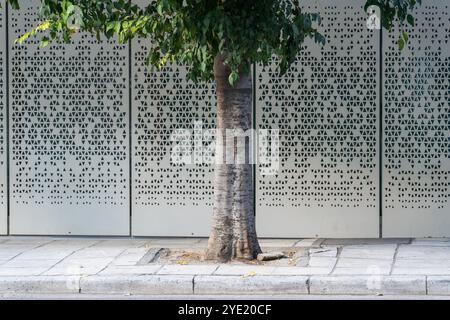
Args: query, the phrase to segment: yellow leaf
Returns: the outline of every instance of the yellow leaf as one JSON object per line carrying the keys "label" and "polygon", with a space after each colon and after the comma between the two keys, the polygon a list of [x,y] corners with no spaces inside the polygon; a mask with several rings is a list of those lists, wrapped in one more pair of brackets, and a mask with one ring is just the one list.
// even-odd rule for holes
{"label": "yellow leaf", "polygon": [[50,26],[50,21],[45,21],[43,22],[36,27],[36,30],[39,31],[43,31],[47,30]]}
{"label": "yellow leaf", "polygon": [[35,28],[19,37],[19,38],[15,40],[15,43],[21,44],[32,35],[36,35],[37,31],[43,31],[47,30],[50,26],[50,21],[44,21]]}
{"label": "yellow leaf", "polygon": [[247,274],[243,276],[246,277],[252,277],[257,275],[257,272],[253,271],[251,271]]}
{"label": "yellow leaf", "polygon": [[22,44],[24,40],[25,41],[30,35],[30,32],[28,32],[22,35],[22,36],[15,40],[15,44],[16,43]]}

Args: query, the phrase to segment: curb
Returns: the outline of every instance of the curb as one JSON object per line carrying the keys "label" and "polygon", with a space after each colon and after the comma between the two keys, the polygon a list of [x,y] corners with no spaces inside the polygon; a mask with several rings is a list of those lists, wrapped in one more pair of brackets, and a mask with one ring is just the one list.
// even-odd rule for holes
{"label": "curb", "polygon": [[325,295],[426,295],[427,291],[426,276],[394,276],[373,275],[369,276],[310,276],[310,294]]}
{"label": "curb", "polygon": [[134,275],[130,276],[126,275],[121,275],[119,276],[91,276],[85,277],[80,280],[81,293],[96,294],[124,294],[147,295],[163,295],[167,294],[182,295],[188,295],[193,294],[193,282],[194,276],[176,275]]}
{"label": "curb", "polygon": [[209,276],[196,276],[194,280],[194,294],[204,295],[209,294],[293,294],[308,294],[308,276],[252,276],[248,277],[238,276]]}
{"label": "curb", "polygon": [[97,294],[146,295],[254,295],[260,294],[285,295],[293,294],[302,295],[388,295],[450,295],[450,276],[326,276],[277,276],[273,275],[239,276],[232,276],[200,275],[196,276],[184,275],[131,275],[105,276],[93,275],[91,276],[6,276],[0,277],[0,293],[35,293],[72,294],[76,293]]}
{"label": "curb", "polygon": [[80,291],[80,276],[22,276],[18,277],[12,276],[6,276],[4,277],[0,277],[0,293],[54,293],[58,294],[79,293]]}

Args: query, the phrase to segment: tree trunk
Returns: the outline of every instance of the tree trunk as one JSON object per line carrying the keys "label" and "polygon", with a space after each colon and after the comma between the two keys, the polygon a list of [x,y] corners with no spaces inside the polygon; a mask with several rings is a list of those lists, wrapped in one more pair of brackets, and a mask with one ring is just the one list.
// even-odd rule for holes
{"label": "tree trunk", "polygon": [[[231,70],[223,64],[223,56],[217,56],[214,63],[214,73],[216,85],[217,109],[217,127],[219,134],[216,138],[216,157],[214,187],[214,203],[212,228],[206,253],[206,259],[221,261],[228,261],[232,259],[254,259],[261,251],[257,238],[255,226],[252,165],[249,160],[252,149],[249,142],[245,144],[245,150],[246,156],[244,162],[237,161],[240,154],[236,155],[237,147],[234,139],[225,139],[226,134],[225,130],[236,129],[245,131],[252,128],[252,80],[250,75],[240,74],[238,82],[233,86],[229,85],[228,78]],[[229,158],[234,159],[230,164]]]}

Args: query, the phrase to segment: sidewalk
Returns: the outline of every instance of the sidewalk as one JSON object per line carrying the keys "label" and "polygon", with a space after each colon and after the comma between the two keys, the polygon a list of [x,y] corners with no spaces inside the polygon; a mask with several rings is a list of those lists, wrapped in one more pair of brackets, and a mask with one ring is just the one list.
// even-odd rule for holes
{"label": "sidewalk", "polygon": [[183,260],[165,261],[156,258],[162,247],[174,250],[193,249],[199,251],[206,247],[206,239],[178,238],[167,239],[159,238],[69,238],[47,237],[0,237],[0,294],[72,294],[165,295],[270,295],[426,295],[450,295],[450,239],[376,239],[372,240],[350,239],[346,240],[322,239],[261,239],[263,251],[281,251],[290,253],[289,257],[263,264],[235,262],[226,264],[218,264],[201,262],[195,263]]}

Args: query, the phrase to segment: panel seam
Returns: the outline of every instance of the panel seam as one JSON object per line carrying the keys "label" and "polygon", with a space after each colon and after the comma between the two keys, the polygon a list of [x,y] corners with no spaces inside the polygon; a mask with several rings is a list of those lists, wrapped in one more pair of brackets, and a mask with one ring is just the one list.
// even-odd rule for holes
{"label": "panel seam", "polygon": [[133,175],[132,172],[133,168],[132,161],[132,156],[133,152],[132,147],[132,104],[132,49],[132,42],[130,38],[128,41],[128,102],[128,107],[129,111],[128,114],[128,118],[129,126],[128,124],[129,146],[129,205],[129,236],[131,237],[133,236],[132,229],[132,180]]}
{"label": "panel seam", "polygon": [[379,37],[380,37],[379,42],[379,76],[379,131],[379,238],[383,238],[383,190],[383,172],[384,168],[383,163],[383,129],[384,131],[383,122],[383,57],[383,33],[382,28],[380,28]]}
{"label": "panel seam", "polygon": [[256,80],[257,82],[256,75],[256,65],[257,64],[253,63],[252,70],[253,75],[252,88],[253,89],[252,96],[252,113],[253,113],[252,117],[253,123],[252,125],[254,133],[253,142],[253,161],[252,168],[253,182],[252,180],[253,186],[253,213],[255,217],[255,223],[256,221],[256,189],[257,169],[256,171],[257,165],[257,161],[258,161],[257,157],[258,135],[256,131]]}
{"label": "panel seam", "polygon": [[5,149],[6,156],[5,158],[6,172],[6,192],[5,196],[7,216],[7,229],[6,234],[10,236],[10,137],[9,133],[10,127],[9,115],[10,99],[9,94],[10,96],[9,79],[10,81],[9,70],[9,52],[10,48],[9,43],[9,4],[5,2],[5,21],[5,75],[5,93],[6,97],[5,102]]}

